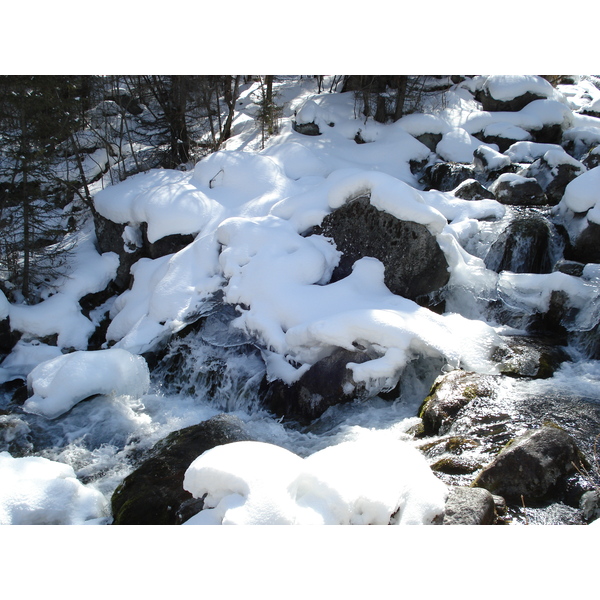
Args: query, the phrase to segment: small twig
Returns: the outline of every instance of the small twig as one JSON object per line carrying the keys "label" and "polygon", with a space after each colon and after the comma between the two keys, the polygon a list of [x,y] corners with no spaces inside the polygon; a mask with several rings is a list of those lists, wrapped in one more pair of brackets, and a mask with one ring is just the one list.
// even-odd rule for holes
{"label": "small twig", "polygon": [[526,507],[523,494],[522,496],[521,494],[521,499],[523,508],[525,521],[525,525],[529,525],[529,521],[526,510]]}

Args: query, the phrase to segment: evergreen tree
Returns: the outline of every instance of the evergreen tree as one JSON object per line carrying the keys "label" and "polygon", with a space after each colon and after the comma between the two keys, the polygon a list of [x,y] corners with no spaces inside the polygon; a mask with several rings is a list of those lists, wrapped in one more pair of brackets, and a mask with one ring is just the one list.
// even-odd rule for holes
{"label": "evergreen tree", "polygon": [[29,301],[34,286],[53,277],[61,264],[67,249],[60,243],[65,234],[60,212],[65,203],[64,192],[56,181],[51,168],[57,147],[68,138],[78,126],[83,108],[81,101],[82,77],[54,76],[1,76],[0,81],[0,179],[3,194],[0,198],[0,217],[2,225],[2,241],[0,245],[0,262],[5,280],[18,287],[23,297]]}

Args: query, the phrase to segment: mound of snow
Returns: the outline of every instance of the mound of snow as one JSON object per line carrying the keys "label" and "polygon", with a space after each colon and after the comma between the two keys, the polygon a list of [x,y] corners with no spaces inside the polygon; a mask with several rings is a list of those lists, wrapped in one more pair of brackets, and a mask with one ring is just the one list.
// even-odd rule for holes
{"label": "mound of snow", "polygon": [[41,415],[53,419],[68,411],[80,401],[95,395],[119,396],[123,395],[140,396],[149,390],[149,371],[145,360],[124,350],[114,349],[87,352],[80,351],[60,356],[42,363],[33,369],[27,379],[28,386],[34,393],[25,403],[23,409],[27,412]]}
{"label": "mound of snow", "polygon": [[205,509],[187,521],[186,524],[390,524],[429,524],[444,511],[448,488],[432,472],[421,454],[409,444],[393,439],[367,436],[363,439],[345,442],[322,450],[304,459],[280,447],[260,442],[237,442],[216,447],[204,453],[193,462],[185,473],[184,488],[198,498],[205,496]]}
{"label": "mound of snow", "polygon": [[600,223],[600,211],[596,208],[600,202],[600,167],[596,167],[577,177],[567,185],[561,203],[561,208],[566,208],[570,210],[574,213],[583,213],[587,212],[587,218],[597,223]]}
{"label": "mound of snow", "polygon": [[546,80],[539,76],[529,75],[493,75],[486,78],[482,85],[482,89],[487,90],[491,96],[497,100],[506,101],[512,100],[517,97],[524,95],[528,92],[542,97],[551,98],[555,96],[556,92],[551,84]]}
{"label": "mound of snow", "polygon": [[56,524],[78,525],[102,517],[106,504],[105,498],[99,491],[84,485],[77,478],[71,466],[39,457],[14,458],[7,452],[0,452],[0,525],[23,525]]}

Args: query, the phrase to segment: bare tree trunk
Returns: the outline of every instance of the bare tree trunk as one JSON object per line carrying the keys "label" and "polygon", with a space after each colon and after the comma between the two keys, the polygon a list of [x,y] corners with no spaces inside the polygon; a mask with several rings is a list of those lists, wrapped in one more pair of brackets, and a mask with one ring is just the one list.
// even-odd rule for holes
{"label": "bare tree trunk", "polygon": [[397,86],[397,91],[396,104],[394,114],[394,122],[398,120],[403,116],[404,106],[406,96],[408,77],[409,76],[403,75],[396,76]]}
{"label": "bare tree trunk", "polygon": [[225,86],[225,100],[228,107],[228,114],[219,139],[219,145],[220,145],[231,136],[231,129],[235,111],[235,104],[239,96],[239,87],[241,76],[239,75],[234,77],[230,76]]}

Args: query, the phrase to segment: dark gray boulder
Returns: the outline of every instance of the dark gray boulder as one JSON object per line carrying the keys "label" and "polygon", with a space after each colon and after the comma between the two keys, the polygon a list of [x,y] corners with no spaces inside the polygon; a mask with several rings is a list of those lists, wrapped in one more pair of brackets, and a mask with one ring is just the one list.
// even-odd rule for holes
{"label": "dark gray boulder", "polygon": [[495,199],[494,194],[475,179],[468,179],[459,184],[452,192],[456,197],[467,200]]}
{"label": "dark gray boulder", "polygon": [[506,173],[500,176],[489,189],[494,193],[496,200],[505,205],[522,206],[533,206],[548,205],[548,200],[543,190],[535,178],[528,178],[515,174]]}
{"label": "dark gray boulder", "polygon": [[580,453],[574,439],[562,429],[551,425],[546,425],[540,428],[530,431],[516,439],[501,451],[491,464],[482,470],[473,483],[473,487],[482,487],[494,494],[500,495],[512,502],[522,501],[528,505],[543,503],[557,496],[569,475],[573,474],[580,458]]}
{"label": "dark gray boulder", "polygon": [[492,357],[500,363],[499,369],[503,374],[514,377],[529,377],[537,379],[543,379],[551,377],[563,362],[570,360],[570,356],[564,347],[556,345],[554,341],[539,337],[523,336],[507,336],[502,339],[506,345],[502,348],[496,350]]}
{"label": "dark gray boulder", "polygon": [[597,240],[600,240],[600,225],[589,220],[587,224],[571,244],[569,248],[565,249],[565,258],[574,261],[580,262],[585,264],[592,263],[600,263],[600,245]]}
{"label": "dark gray boulder", "polygon": [[325,217],[321,225],[315,232],[333,239],[342,256],[332,275],[332,283],[350,275],[355,262],[364,257],[372,257],[381,261],[385,268],[384,281],[389,290],[393,293],[413,300],[439,290],[448,282],[450,275],[446,258],[435,238],[424,225],[408,221],[402,221],[391,215],[372,206],[369,197],[362,196],[347,203]]}
{"label": "dark gray boulder", "polygon": [[491,246],[484,260],[486,267],[499,273],[504,270],[516,273],[549,273],[553,270],[550,249],[553,232],[551,223],[543,216],[532,214],[516,218],[510,222]]}
{"label": "dark gray boulder", "polygon": [[442,525],[487,525],[494,524],[496,520],[496,514],[494,498],[490,492],[482,488],[473,488],[457,486],[451,486],[449,489],[449,494],[446,502]]}
{"label": "dark gray boulder", "polygon": [[193,502],[193,496],[182,487],[185,472],[191,463],[204,452],[216,446],[238,441],[247,441],[252,440],[240,418],[227,414],[220,414],[208,420],[172,433],[156,444],[150,452],[150,456],[117,487],[111,499],[113,525],[172,525],[185,521],[202,508],[201,500]]}
{"label": "dark gray boulder", "polygon": [[338,347],[330,356],[317,362],[292,385],[288,385],[278,380],[274,381],[268,385],[263,397],[266,406],[276,414],[290,420],[294,420],[302,424],[307,424],[322,415],[329,407],[339,404],[350,402],[361,396],[361,388],[354,383],[351,372],[347,367],[348,362],[361,363],[377,357],[373,354],[359,351],[350,351]]}
{"label": "dark gray boulder", "polygon": [[425,170],[424,183],[430,188],[442,191],[452,191],[463,182],[469,179],[474,179],[476,174],[474,166],[460,163],[446,162],[440,162],[429,166]]}
{"label": "dark gray boulder", "polygon": [[293,130],[301,134],[309,136],[320,136],[321,134],[318,124],[313,122],[307,123],[298,123],[294,121],[292,124]]}
{"label": "dark gray boulder", "polygon": [[423,402],[419,412],[423,427],[423,436],[442,435],[448,433],[453,422],[461,410],[476,399],[487,399],[494,395],[496,390],[498,377],[491,375],[485,375],[459,370],[455,370],[439,377],[433,385],[429,394]]}

